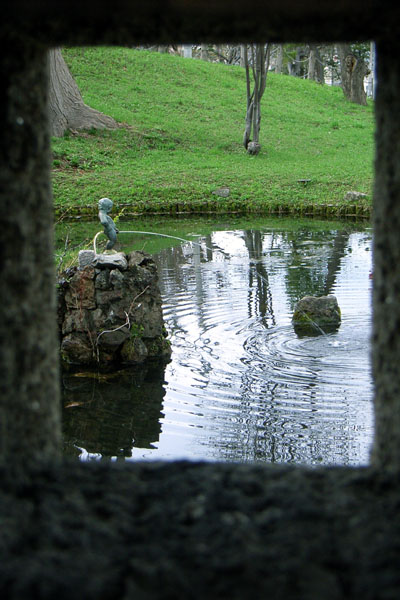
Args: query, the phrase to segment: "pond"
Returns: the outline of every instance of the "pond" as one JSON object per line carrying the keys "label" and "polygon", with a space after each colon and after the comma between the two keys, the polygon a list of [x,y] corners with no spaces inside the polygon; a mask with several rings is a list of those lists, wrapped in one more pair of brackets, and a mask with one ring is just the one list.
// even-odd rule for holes
{"label": "pond", "polygon": [[[372,233],[368,223],[337,222],[264,218],[253,221],[222,218],[217,226],[211,220],[155,221],[124,223],[123,229],[157,231],[195,241],[187,243],[141,235],[120,237],[125,250],[144,248],[153,254],[158,265],[165,321],[172,347],[172,361],[166,365],[147,365],[112,375],[80,372],[63,373],[64,437],[65,452],[82,460],[103,459],[120,460],[187,459],[191,460],[294,463],[312,465],[362,465],[368,463],[373,431],[372,381],[370,368]],[[342,322],[337,332],[299,337],[292,328],[291,317],[296,301],[306,295],[320,295],[335,294],[342,312]],[[70,241],[89,237],[99,230],[99,224],[66,225]],[[60,247],[67,231],[60,227],[57,234]]]}

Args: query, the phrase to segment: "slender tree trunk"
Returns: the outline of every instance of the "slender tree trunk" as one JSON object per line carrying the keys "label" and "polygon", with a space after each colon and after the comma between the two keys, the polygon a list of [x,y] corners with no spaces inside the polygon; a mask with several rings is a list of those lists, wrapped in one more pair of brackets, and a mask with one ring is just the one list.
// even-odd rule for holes
{"label": "slender tree trunk", "polygon": [[91,129],[89,128],[102,129],[107,128],[112,129],[117,127],[116,121],[110,117],[96,110],[91,108],[84,103],[78,87],[71,74],[62,56],[60,49],[49,50],[50,81],[49,86],[49,111],[51,132],[52,136],[61,137],[67,129]]}
{"label": "slender tree trunk", "polygon": [[[260,150],[259,136],[261,120],[261,109],[260,105],[261,99],[265,90],[269,59],[269,44],[250,44],[251,58],[251,66],[249,63],[248,46],[244,46],[244,57],[246,76],[247,106],[243,144],[247,151],[251,154],[258,154]],[[253,90],[251,90],[250,69],[251,67],[253,78]],[[251,134],[253,134],[253,138],[251,140]]]}
{"label": "slender tree trunk", "polygon": [[244,68],[245,68],[245,55],[247,51],[247,46],[242,44],[241,43],[240,50],[240,66]]}
{"label": "slender tree trunk", "polygon": [[283,64],[283,44],[279,44],[277,47],[277,52],[276,65],[275,72],[278,74],[282,74]]}

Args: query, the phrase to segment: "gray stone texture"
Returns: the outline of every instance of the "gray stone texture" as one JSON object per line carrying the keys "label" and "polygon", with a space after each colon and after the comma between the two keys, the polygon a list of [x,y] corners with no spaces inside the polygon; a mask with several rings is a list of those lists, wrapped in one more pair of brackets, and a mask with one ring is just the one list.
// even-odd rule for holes
{"label": "gray stone texture", "polygon": [[298,301],[295,307],[292,319],[296,332],[306,334],[308,333],[313,335],[335,330],[339,327],[341,320],[341,311],[336,297],[332,295],[318,297],[306,296]]}
{"label": "gray stone texture", "polygon": [[169,345],[165,338],[165,334],[157,272],[154,262],[150,256],[140,252],[135,252],[128,255],[122,254],[98,255],[86,266],[72,270],[62,275],[63,281],[59,295],[59,314],[62,310],[60,354],[64,363],[85,366],[95,366],[128,365],[140,363],[149,357],[164,360],[168,359],[170,354]]}
{"label": "gray stone texture", "polygon": [[[7,6],[7,16],[0,23],[2,85],[0,89],[0,196],[2,225],[0,287],[4,300],[0,310],[1,430],[0,458],[2,526],[1,530],[0,593],[7,600],[26,598],[57,599],[170,599],[207,598],[295,600],[329,599],[397,600],[400,593],[399,559],[400,555],[400,401],[400,238],[400,67],[398,62],[400,6],[390,1],[317,2],[310,0],[189,2],[151,0],[114,3],[113,10],[97,1],[39,3],[16,0]],[[141,464],[81,463],[60,460],[61,434],[53,247],[53,210],[50,179],[50,146],[47,106],[47,49],[62,46],[160,44],[197,39],[223,43],[241,40],[266,42],[376,40],[379,85],[376,100],[376,174],[374,196],[374,325],[372,349],[375,386],[376,428],[372,468],[323,468],[310,470],[273,466],[170,463]]]}

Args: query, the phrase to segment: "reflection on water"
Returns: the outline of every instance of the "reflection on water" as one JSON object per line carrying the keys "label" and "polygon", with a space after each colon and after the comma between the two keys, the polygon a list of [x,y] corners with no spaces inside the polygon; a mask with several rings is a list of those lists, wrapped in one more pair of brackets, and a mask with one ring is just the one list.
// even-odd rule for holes
{"label": "reflection on water", "polygon": [[[160,373],[133,374],[103,382],[69,376],[65,383],[65,442],[68,449],[84,458],[89,455],[149,459],[153,458],[283,462],[314,464],[367,464],[373,433],[372,391],[369,357],[369,341],[371,326],[371,308],[370,304],[371,232],[321,231],[275,231],[249,230],[216,231],[198,239],[201,246],[188,244],[163,250],[157,257],[164,308],[164,315],[172,344],[172,361]],[[316,337],[298,337],[292,327],[291,316],[295,302],[304,295],[322,295],[335,294],[342,311],[342,324],[337,332]]]}
{"label": "reflection on water", "polygon": [[66,455],[79,456],[83,459],[89,457],[131,457],[132,448],[154,448],[159,439],[161,430],[162,405],[164,394],[163,383],[163,369],[158,366],[123,372],[116,377],[105,375],[98,377],[90,377],[88,373],[77,372],[62,375],[64,408],[63,420],[64,440],[64,451]]}

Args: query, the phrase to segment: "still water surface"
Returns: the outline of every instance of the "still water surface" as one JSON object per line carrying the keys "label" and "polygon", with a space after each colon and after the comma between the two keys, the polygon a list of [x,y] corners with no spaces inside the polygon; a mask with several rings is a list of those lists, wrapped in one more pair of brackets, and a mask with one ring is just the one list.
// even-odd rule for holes
{"label": "still water surface", "polygon": [[[200,246],[188,243],[164,249],[155,256],[159,269],[164,315],[172,347],[172,361],[164,367],[149,366],[109,378],[84,377],[64,374],[64,429],[65,451],[84,460],[112,457],[126,460],[151,459],[177,459],[275,462],[334,465],[359,465],[367,463],[373,435],[372,386],[370,369],[371,299],[371,231],[365,227],[361,230],[325,228],[321,231],[270,229],[266,227],[217,231],[193,238]],[[299,338],[292,328],[291,317],[295,303],[303,296],[335,294],[342,311],[342,324],[336,333]]]}

